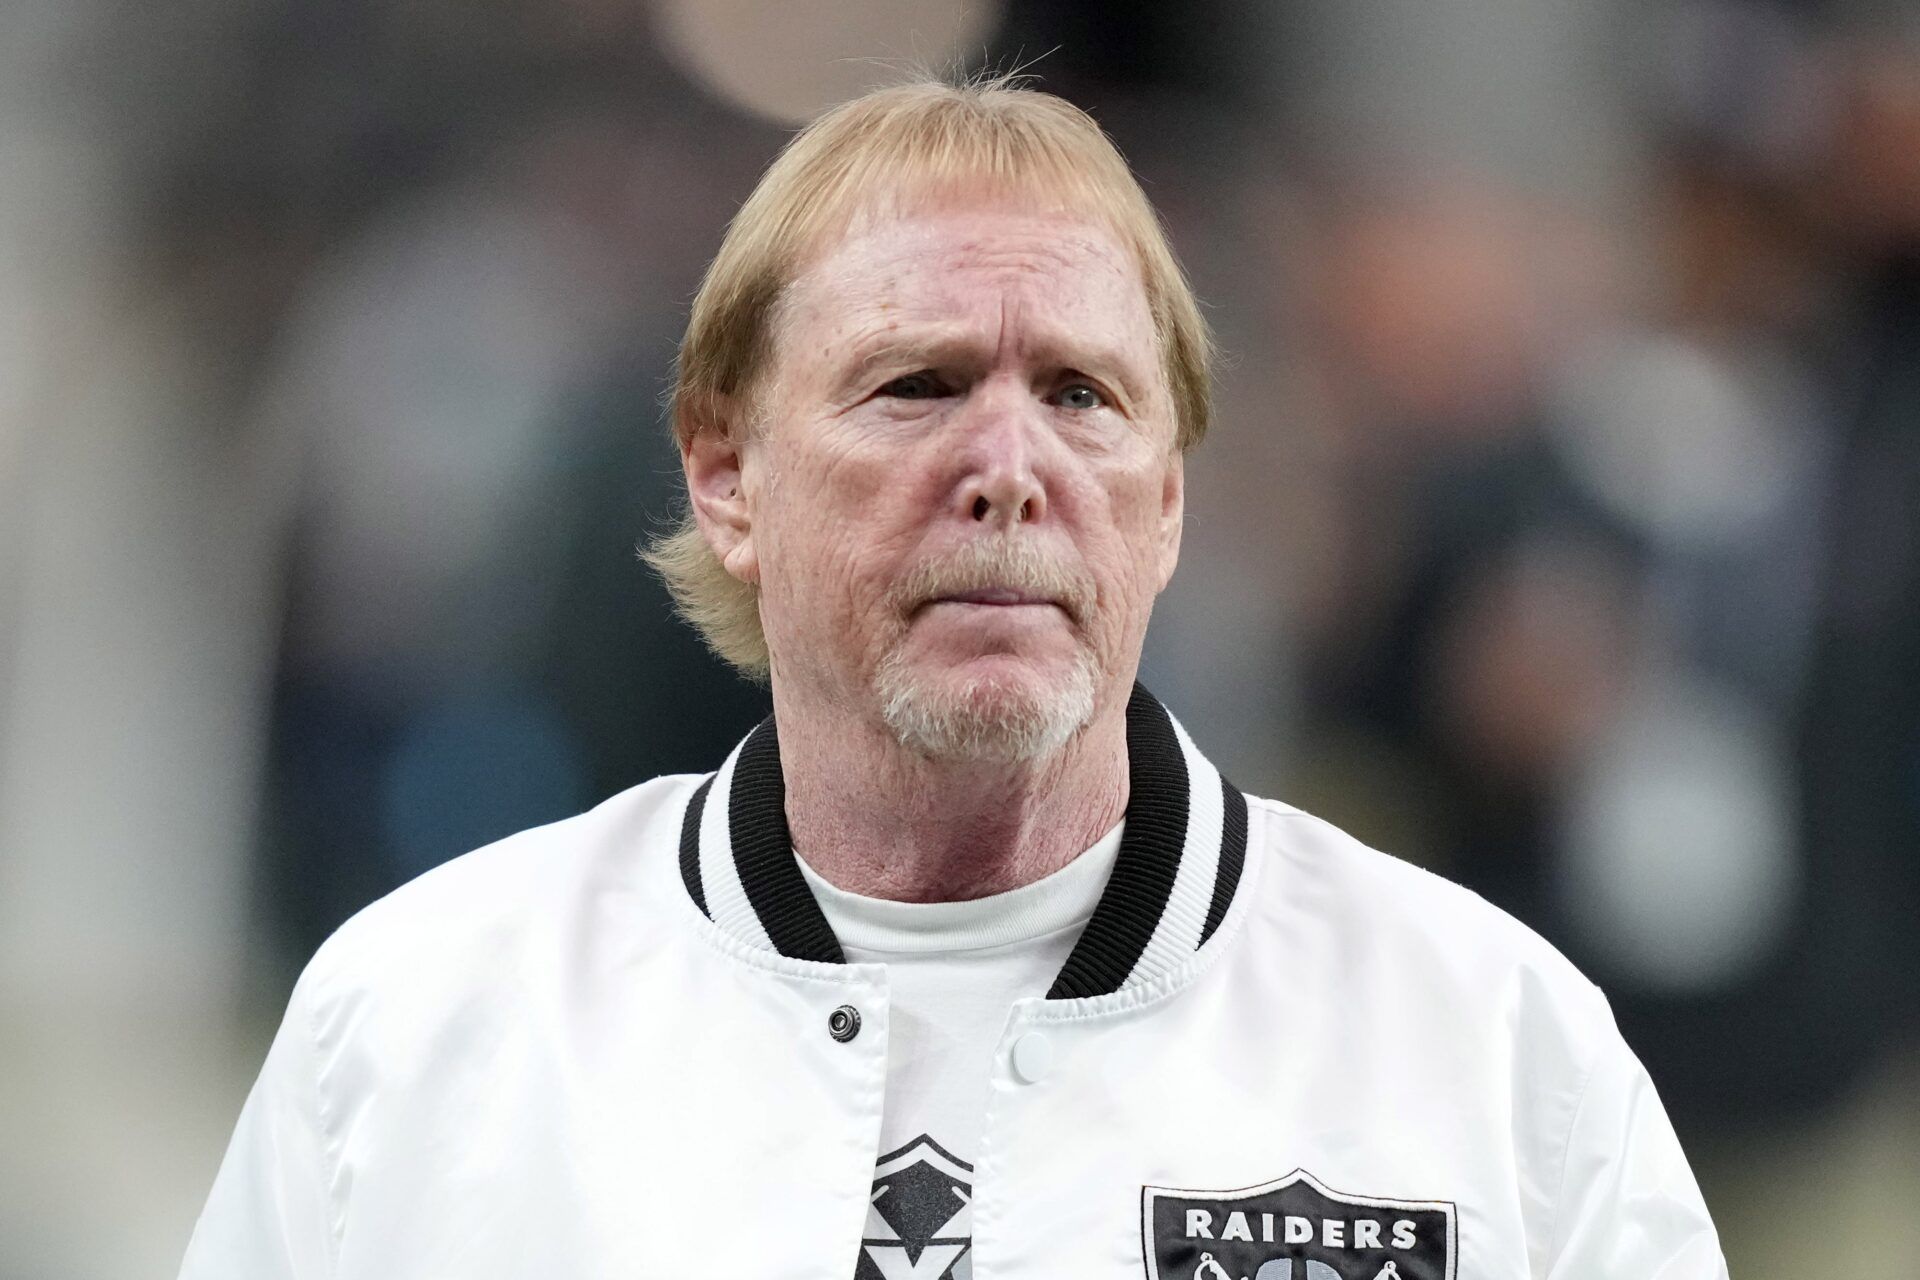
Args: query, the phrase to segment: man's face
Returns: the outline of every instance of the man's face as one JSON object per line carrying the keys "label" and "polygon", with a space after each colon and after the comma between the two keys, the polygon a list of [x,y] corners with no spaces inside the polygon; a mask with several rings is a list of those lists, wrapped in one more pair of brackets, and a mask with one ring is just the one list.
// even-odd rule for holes
{"label": "man's face", "polygon": [[930,754],[1019,760],[1052,751],[1086,723],[1095,706],[1130,684],[1154,599],[1175,566],[1183,502],[1172,411],[1146,296],[1132,254],[1099,223],[985,203],[942,206],[857,229],[814,262],[793,284],[767,389],[765,430],[740,451],[741,497],[751,516],[745,544],[729,566],[757,573],[775,680],[800,682],[840,706],[870,706],[905,742]]}

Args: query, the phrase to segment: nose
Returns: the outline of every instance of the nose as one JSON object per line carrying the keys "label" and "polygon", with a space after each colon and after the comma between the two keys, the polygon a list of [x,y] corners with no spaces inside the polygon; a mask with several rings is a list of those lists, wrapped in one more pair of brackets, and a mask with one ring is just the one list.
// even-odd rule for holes
{"label": "nose", "polygon": [[967,432],[964,448],[965,472],[955,496],[960,510],[969,519],[1001,530],[1045,518],[1047,506],[1046,489],[1037,468],[1038,443],[1034,433],[1040,428],[1030,407],[1016,403],[991,403],[998,397],[989,397]]}

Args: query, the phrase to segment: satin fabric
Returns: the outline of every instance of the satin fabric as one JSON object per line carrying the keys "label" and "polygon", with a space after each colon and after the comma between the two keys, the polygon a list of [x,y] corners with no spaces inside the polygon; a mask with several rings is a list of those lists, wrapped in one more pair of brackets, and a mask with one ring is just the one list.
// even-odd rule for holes
{"label": "satin fabric", "polygon": [[[190,1241],[184,1280],[461,1280],[852,1276],[880,1143],[888,1036],[886,968],[788,958],[705,917],[683,887],[675,850],[695,777],[650,780],[565,823],[523,833],[443,865],[358,914],[326,942],[303,972]],[[1217,930],[1196,950],[1107,995],[1015,1002],[994,1058],[972,1207],[974,1280],[1140,1279],[1153,1264],[1142,1216],[1144,1188],[1242,1189],[1302,1171],[1348,1194],[1454,1205],[1458,1280],[1708,1279],[1726,1274],[1713,1226],[1651,1083],[1617,1033],[1602,994],[1538,937],[1466,890],[1372,850],[1289,806],[1252,799],[1245,869]],[[1035,1031],[1049,1042],[1050,1069],[1036,1082],[1013,1070],[1012,1045]],[[850,1003],[862,1018],[851,1041],[829,1035],[829,1015]]]}

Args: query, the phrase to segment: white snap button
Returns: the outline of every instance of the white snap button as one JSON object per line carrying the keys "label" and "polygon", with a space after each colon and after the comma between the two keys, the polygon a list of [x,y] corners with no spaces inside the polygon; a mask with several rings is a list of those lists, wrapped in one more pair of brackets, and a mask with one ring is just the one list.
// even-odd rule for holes
{"label": "white snap button", "polygon": [[1020,1037],[1014,1044],[1011,1055],[1013,1070],[1020,1079],[1027,1083],[1039,1083],[1049,1074],[1053,1063],[1053,1048],[1047,1036],[1039,1032],[1028,1032]]}

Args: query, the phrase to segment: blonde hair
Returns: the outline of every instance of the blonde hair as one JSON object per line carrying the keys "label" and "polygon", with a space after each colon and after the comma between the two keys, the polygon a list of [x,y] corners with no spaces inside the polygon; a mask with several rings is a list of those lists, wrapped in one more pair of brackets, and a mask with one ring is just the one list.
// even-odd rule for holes
{"label": "blonde hair", "polygon": [[[761,380],[772,365],[782,297],[813,254],[857,215],[922,197],[980,189],[1091,216],[1107,224],[1137,256],[1176,420],[1175,445],[1184,452],[1199,443],[1209,424],[1212,344],[1204,319],[1156,214],[1119,152],[1089,115],[1059,97],[1023,87],[1015,76],[1000,75],[954,84],[928,78],[875,91],[830,110],[800,131],[777,157],[733,220],[695,298],[677,363],[669,416],[680,444],[722,423],[727,403],[751,419]],[[731,576],[687,512],[672,531],[654,539],[642,555],[664,579],[680,611],[717,653],[747,674],[763,678],[770,664],[755,587]]]}

